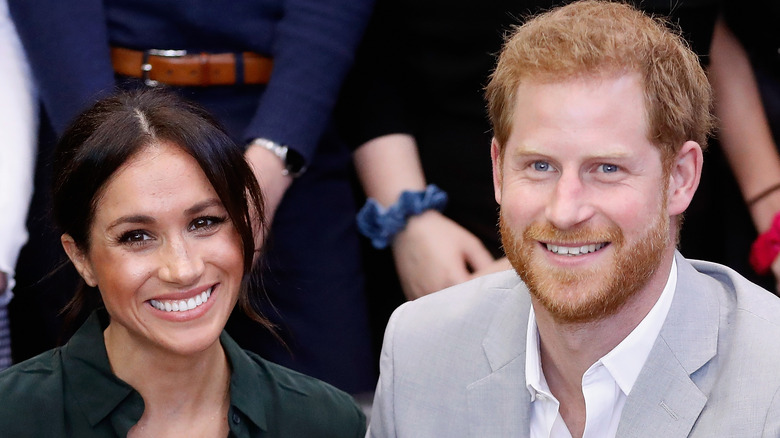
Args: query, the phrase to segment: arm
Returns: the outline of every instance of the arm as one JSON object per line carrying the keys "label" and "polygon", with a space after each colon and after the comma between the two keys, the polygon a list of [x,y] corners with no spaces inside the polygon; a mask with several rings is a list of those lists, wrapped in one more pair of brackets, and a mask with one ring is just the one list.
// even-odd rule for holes
{"label": "arm", "polygon": [[6,1],[2,0],[0,4],[0,59],[4,59],[0,66],[0,79],[3,85],[0,89],[0,189],[0,211],[4,212],[4,226],[0,228],[0,304],[4,301],[3,294],[12,288],[14,271],[19,252],[27,239],[26,220],[33,189],[33,176],[35,160],[37,124],[37,109],[34,87],[31,80],[29,68],[16,31],[8,11]]}
{"label": "arm", "polygon": [[112,92],[114,87],[114,76],[109,54],[108,35],[102,0],[81,0],[77,2],[65,2],[58,0],[41,0],[32,2],[27,0],[8,0],[10,10],[29,60],[41,100],[57,134],[61,134],[71,120],[91,103],[102,95]]}
{"label": "arm", "polygon": [[[753,199],[764,190],[780,182],[780,159],[765,116],[751,65],[744,49],[721,18],[717,22],[714,30],[711,53],[710,77],[715,93],[715,111],[721,122],[720,136],[721,144],[739,185],[743,198],[747,200]],[[766,231],[771,225],[774,215],[780,211],[780,189],[750,206],[750,214],[759,233]],[[780,263],[776,260],[772,268],[776,278],[780,278]]]}
{"label": "arm", "polygon": [[[274,72],[245,135],[246,142],[262,137],[287,146],[301,154],[307,163],[311,163],[320,139],[329,123],[341,85],[352,63],[358,44],[369,19],[373,4],[373,0],[286,0],[284,12],[275,29],[276,38],[272,48]],[[277,157],[260,147],[254,146],[248,149],[246,156],[255,169],[266,195],[270,219],[293,179],[281,175],[281,164]]]}
{"label": "arm", "polygon": [[[473,271],[485,268],[493,262],[492,256],[475,236],[459,225],[435,210],[429,210],[420,215],[411,217],[406,226],[395,238],[392,245],[396,266],[405,295],[410,300],[470,279]],[[374,198],[382,205],[389,206],[396,202],[403,190],[425,190],[425,181],[417,153],[416,143],[411,136],[404,134],[390,134],[373,139],[361,146],[355,153],[356,169],[367,196]]]}

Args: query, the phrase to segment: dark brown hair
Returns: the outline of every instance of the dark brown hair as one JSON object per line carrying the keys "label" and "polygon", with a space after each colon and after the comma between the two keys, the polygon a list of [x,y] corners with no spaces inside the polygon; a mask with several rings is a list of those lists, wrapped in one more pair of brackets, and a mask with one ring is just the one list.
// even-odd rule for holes
{"label": "dark brown hair", "polygon": [[[164,142],[176,145],[195,159],[218,195],[242,241],[244,270],[238,301],[239,307],[252,319],[269,328],[273,325],[254,308],[248,294],[255,252],[255,234],[263,232],[265,225],[263,199],[255,176],[244,158],[242,149],[232,141],[220,124],[204,109],[173,94],[156,88],[130,91],[123,91],[99,101],[75,119],[57,145],[54,160],[53,193],[53,217],[61,232],[70,235],[81,251],[88,252],[90,245],[90,231],[95,215],[95,210],[103,189],[114,173],[129,160],[147,147]],[[69,324],[79,320],[101,303],[99,292],[82,281],[74,296],[63,311]]]}

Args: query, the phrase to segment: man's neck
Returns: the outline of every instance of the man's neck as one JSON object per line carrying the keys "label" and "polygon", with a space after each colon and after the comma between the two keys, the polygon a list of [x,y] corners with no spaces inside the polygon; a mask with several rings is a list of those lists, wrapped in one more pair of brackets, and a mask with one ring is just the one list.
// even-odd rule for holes
{"label": "man's neck", "polygon": [[585,402],[582,390],[582,377],[591,366],[621,343],[639,324],[647,315],[659,299],[667,282],[673,257],[666,257],[648,283],[632,297],[614,314],[597,321],[582,323],[566,323],[558,321],[536,300],[532,300],[540,342],[539,346],[542,369],[551,392],[560,403],[560,413],[573,437],[581,436],[585,425]]}

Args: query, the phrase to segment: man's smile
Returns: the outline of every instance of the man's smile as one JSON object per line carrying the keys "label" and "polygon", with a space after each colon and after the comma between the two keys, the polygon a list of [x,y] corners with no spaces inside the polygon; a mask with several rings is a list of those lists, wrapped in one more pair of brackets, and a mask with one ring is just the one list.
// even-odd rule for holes
{"label": "man's smile", "polygon": [[596,244],[591,244],[579,246],[568,246],[556,245],[548,243],[544,244],[548,251],[552,252],[559,255],[565,255],[574,256],[592,253],[597,251],[608,245],[608,241]]}

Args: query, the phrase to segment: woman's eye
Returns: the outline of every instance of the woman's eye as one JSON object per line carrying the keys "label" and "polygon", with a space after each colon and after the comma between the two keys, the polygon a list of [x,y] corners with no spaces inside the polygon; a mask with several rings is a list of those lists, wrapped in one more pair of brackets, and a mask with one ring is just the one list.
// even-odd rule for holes
{"label": "woman's eye", "polygon": [[216,217],[209,216],[205,217],[200,217],[193,220],[190,225],[190,231],[208,230],[224,222],[227,219],[222,217]]}
{"label": "woman's eye", "polygon": [[532,164],[534,170],[542,172],[550,171],[551,169],[551,165],[547,162],[541,161],[537,161]]}
{"label": "woman's eye", "polygon": [[151,236],[142,230],[133,230],[122,234],[119,240],[121,243],[136,244],[141,244],[146,241],[151,240]]}
{"label": "woman's eye", "polygon": [[600,171],[604,173],[613,173],[617,172],[620,168],[616,165],[612,164],[603,164],[599,165],[599,171]]}

